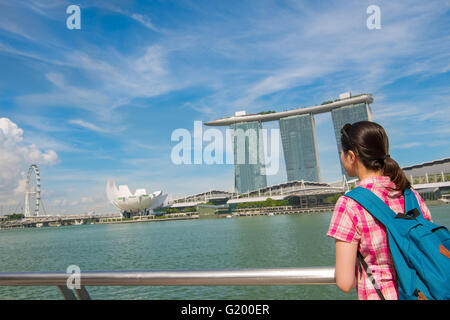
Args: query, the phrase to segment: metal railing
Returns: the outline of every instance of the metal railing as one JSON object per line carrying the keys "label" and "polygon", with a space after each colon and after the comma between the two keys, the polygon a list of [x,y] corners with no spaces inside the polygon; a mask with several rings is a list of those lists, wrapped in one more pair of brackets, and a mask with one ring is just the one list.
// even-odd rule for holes
{"label": "metal railing", "polygon": [[85,286],[253,286],[270,285],[274,286],[301,285],[328,285],[335,284],[335,267],[308,267],[305,268],[246,269],[222,270],[205,270],[183,271],[178,270],[160,271],[92,271],[79,273],[79,286],[72,291],[67,285],[74,274],[62,272],[0,272],[0,286],[57,286],[65,299],[91,299]]}

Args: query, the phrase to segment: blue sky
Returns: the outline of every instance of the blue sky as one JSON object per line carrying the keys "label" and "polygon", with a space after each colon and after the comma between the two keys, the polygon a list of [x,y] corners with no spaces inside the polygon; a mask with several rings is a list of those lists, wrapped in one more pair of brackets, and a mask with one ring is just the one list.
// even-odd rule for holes
{"label": "blue sky", "polygon": [[[233,165],[174,165],[169,156],[176,143],[170,141],[171,133],[179,127],[192,131],[194,120],[206,121],[230,115],[239,110],[254,112],[312,106],[338,97],[339,93],[350,91],[354,94],[371,93],[375,99],[372,105],[374,120],[384,126],[390,138],[391,156],[404,166],[450,156],[450,22],[449,1],[213,1],[59,1],[0,1],[0,118],[4,118],[0,162],[0,204],[9,211],[22,203],[24,173],[32,160],[40,164],[44,204],[50,213],[109,212],[115,211],[107,202],[105,192],[106,179],[111,178],[118,184],[128,184],[130,189],[145,188],[149,191],[162,189],[175,197],[215,189],[231,190],[233,182]],[[320,166],[323,180],[334,181],[340,179],[340,168],[330,114],[316,116]],[[66,8],[73,3],[81,7],[81,30],[68,30]],[[381,29],[369,30],[366,25],[368,5],[379,5],[381,12]],[[282,157],[279,174],[267,178],[270,184],[286,181]],[[265,123],[264,128],[276,128],[278,123]]]}

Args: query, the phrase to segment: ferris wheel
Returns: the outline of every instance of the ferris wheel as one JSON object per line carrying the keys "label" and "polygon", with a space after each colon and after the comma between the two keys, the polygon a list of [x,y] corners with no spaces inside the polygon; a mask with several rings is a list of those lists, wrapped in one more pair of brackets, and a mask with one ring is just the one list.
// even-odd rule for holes
{"label": "ferris wheel", "polygon": [[[24,211],[24,217],[39,216],[40,198],[40,176],[38,166],[34,164],[29,167],[26,184],[25,202]],[[31,207],[30,197],[34,196],[35,204],[34,209],[34,213]],[[34,181],[32,178],[34,172]]]}

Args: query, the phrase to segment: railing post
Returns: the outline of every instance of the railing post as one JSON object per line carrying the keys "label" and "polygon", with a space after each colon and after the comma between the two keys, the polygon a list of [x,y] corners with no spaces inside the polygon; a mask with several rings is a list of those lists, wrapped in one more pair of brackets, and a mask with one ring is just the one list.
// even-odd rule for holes
{"label": "railing post", "polygon": [[80,289],[74,289],[75,292],[78,298],[78,300],[91,300],[91,298],[88,292],[85,287],[86,286],[80,286]]}
{"label": "railing post", "polygon": [[59,285],[58,288],[63,296],[65,300],[77,300],[77,299],[72,290],[70,290],[67,286],[61,285]]}
{"label": "railing post", "polygon": [[91,298],[88,292],[85,287],[86,286],[81,286],[80,289],[74,289],[75,293],[70,289],[66,286],[62,285],[59,285],[58,288],[62,295],[65,300],[91,300]]}

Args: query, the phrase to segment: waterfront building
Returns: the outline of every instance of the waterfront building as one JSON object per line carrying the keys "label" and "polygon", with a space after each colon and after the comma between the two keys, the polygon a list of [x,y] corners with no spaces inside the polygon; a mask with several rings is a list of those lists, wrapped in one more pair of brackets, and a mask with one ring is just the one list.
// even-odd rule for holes
{"label": "waterfront building", "polygon": [[340,132],[343,126],[348,123],[352,124],[356,122],[363,121],[372,121],[372,115],[370,107],[368,102],[364,102],[345,106],[332,110],[331,112],[335,135],[338,153],[338,157],[341,168],[342,174],[348,180],[350,179],[345,170],[340,160],[340,153],[342,148],[341,143],[341,134]]}
{"label": "waterfront building", "polygon": [[407,178],[409,178],[412,184],[426,183],[441,182],[450,181],[450,158],[441,159],[422,163],[404,167],[402,168]]}
{"label": "waterfront building", "polygon": [[310,114],[298,115],[286,117],[279,120],[279,124],[285,161],[287,177],[287,181],[293,181],[300,180],[321,182],[320,173],[314,117]]}
{"label": "waterfront building", "polygon": [[261,130],[262,128],[261,122],[257,121],[249,122],[234,123],[230,125],[232,142],[233,143],[235,171],[234,178],[235,178],[234,183],[235,191],[239,193],[243,193],[257,189],[262,188],[267,186],[267,182],[265,172],[265,167],[263,143]]}
{"label": "waterfront building", "polygon": [[440,198],[444,195],[450,194],[450,157],[442,159],[426,162],[405,167],[402,168],[406,176],[412,184],[414,189],[419,192],[422,198],[428,200],[436,200]]}
{"label": "waterfront building", "polygon": [[202,204],[211,203],[214,205],[218,205],[225,204],[228,199],[232,197],[233,193],[227,191],[219,190],[210,190],[210,191],[199,193],[178,198],[171,201],[168,201],[168,205],[173,208],[180,207],[197,206],[195,205]]}
{"label": "waterfront building", "polygon": [[251,203],[255,210],[265,209],[266,205],[275,208],[282,209],[276,201],[285,201],[284,206],[292,206],[303,209],[322,208],[330,209],[333,204],[330,200],[330,197],[345,193],[345,187],[340,181],[333,183],[314,182],[301,180],[297,180],[268,186],[242,194],[238,194],[226,191],[214,190],[186,196],[178,198],[166,204],[165,208],[170,209],[174,209],[187,212],[196,212],[201,216],[216,214],[229,214],[238,209],[238,204],[247,203]]}

